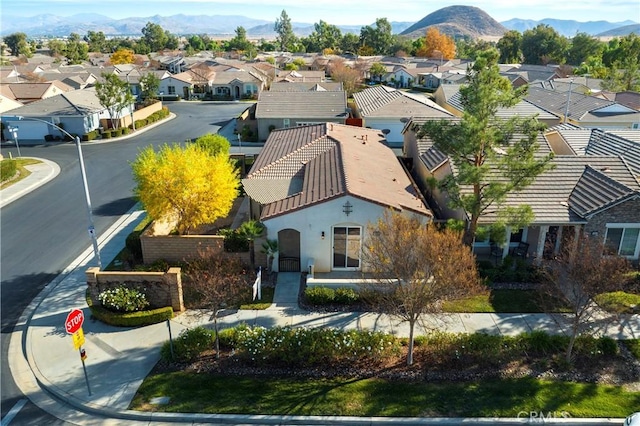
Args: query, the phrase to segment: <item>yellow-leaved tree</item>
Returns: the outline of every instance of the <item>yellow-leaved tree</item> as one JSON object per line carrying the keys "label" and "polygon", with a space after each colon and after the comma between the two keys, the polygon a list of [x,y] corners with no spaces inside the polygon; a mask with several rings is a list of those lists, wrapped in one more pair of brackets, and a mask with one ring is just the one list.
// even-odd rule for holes
{"label": "yellow-leaved tree", "polygon": [[133,50],[124,48],[119,49],[111,55],[110,60],[111,64],[115,65],[120,64],[133,64],[135,60],[135,55]]}
{"label": "yellow-leaved tree", "polygon": [[422,48],[417,52],[417,56],[444,59],[453,59],[455,56],[455,49],[456,51],[455,41],[450,37],[442,33],[435,27],[429,27],[426,32],[425,42]]}
{"label": "yellow-leaved tree", "polygon": [[165,144],[157,152],[150,146],[143,150],[132,164],[133,175],[137,185],[134,192],[151,218],[155,220],[167,220],[176,222],[176,230],[181,234],[187,234],[199,225],[214,222],[217,218],[227,216],[238,193],[239,181],[238,173],[227,154],[212,155],[204,148],[195,144],[190,144],[185,147],[175,144],[171,145]]}

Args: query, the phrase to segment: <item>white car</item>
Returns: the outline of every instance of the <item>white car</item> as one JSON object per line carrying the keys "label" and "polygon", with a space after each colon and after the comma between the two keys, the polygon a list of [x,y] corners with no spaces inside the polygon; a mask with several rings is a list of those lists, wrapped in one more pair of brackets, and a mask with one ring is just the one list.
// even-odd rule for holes
{"label": "white car", "polygon": [[624,426],[640,426],[640,412],[636,412],[627,417],[623,425]]}

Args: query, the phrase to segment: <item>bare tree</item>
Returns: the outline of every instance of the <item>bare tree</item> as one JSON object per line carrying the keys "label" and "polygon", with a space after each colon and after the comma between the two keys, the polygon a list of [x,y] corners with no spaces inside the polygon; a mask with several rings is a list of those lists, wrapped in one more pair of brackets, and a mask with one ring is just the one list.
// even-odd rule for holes
{"label": "bare tree", "polygon": [[628,261],[624,258],[613,253],[607,253],[605,243],[600,239],[582,234],[574,241],[567,241],[561,254],[557,259],[544,261],[542,266],[545,278],[546,294],[551,298],[558,298],[568,306],[571,311],[570,318],[571,336],[566,352],[566,360],[570,363],[575,342],[578,336],[588,330],[588,325],[599,310],[594,300],[597,295],[602,293],[620,290],[626,281],[624,276],[629,267]]}
{"label": "bare tree", "polygon": [[214,323],[216,357],[219,358],[220,351],[219,342],[218,317],[219,312],[226,308],[235,306],[250,297],[252,279],[247,268],[237,258],[226,258],[208,251],[200,252],[200,257],[188,264],[185,274],[185,290],[190,292],[194,302],[193,308],[205,309],[210,311],[210,320],[213,319]]}
{"label": "bare tree", "polygon": [[425,225],[416,217],[408,217],[399,213],[387,213],[375,224],[369,225],[363,251],[363,265],[372,276],[373,286],[369,288],[374,305],[379,311],[387,313],[408,322],[410,327],[409,348],[407,359],[407,365],[413,364],[414,331],[415,325],[423,314],[442,312],[442,302],[467,297],[482,292],[474,257],[470,249],[463,244],[460,233],[449,229],[439,230],[432,224]]}

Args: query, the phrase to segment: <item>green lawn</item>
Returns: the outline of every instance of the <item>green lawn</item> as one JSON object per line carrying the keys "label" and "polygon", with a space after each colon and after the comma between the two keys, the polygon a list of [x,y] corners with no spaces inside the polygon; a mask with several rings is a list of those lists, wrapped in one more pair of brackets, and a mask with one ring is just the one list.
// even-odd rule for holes
{"label": "green lawn", "polygon": [[[475,296],[453,302],[444,302],[443,307],[444,311],[448,312],[465,313],[473,312],[480,313],[532,313],[545,312],[543,302],[548,300],[548,298],[543,300],[535,290],[522,290],[494,289],[485,295]],[[560,312],[568,310],[558,302],[554,302],[550,308],[554,311]]]}
{"label": "green lawn", "polygon": [[15,158],[16,162],[16,173],[18,176],[16,177],[1,183],[0,185],[0,189],[4,189],[16,183],[29,176],[31,172],[27,170],[25,166],[35,164],[41,163],[41,161],[35,159],[29,158]]}
{"label": "green lawn", "polygon": [[638,360],[640,360],[640,339],[632,339],[630,340],[625,340],[624,343],[627,347]]}
{"label": "green lawn", "polygon": [[[527,378],[464,383],[422,383],[392,382],[380,379],[302,379],[235,377],[222,377],[196,373],[174,372],[147,377],[129,408],[136,410],[161,410],[171,412],[238,414],[376,416],[391,416],[516,417],[520,411],[567,412],[572,417],[624,417],[640,407],[640,393],[625,392],[620,386],[545,381]],[[149,399],[160,396],[170,397],[170,405],[160,407],[148,405]]]}
{"label": "green lawn", "polygon": [[640,313],[640,295],[617,290],[616,292],[603,293],[596,296],[595,299],[599,306],[603,309],[610,312],[635,314]]}

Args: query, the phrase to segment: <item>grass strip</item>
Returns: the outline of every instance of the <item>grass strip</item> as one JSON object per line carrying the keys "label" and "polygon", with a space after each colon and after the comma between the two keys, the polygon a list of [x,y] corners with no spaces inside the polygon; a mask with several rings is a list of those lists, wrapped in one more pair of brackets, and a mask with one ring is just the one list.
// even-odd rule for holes
{"label": "grass strip", "polygon": [[[620,386],[538,380],[530,378],[457,383],[421,383],[395,382],[379,379],[319,379],[263,378],[209,375],[183,372],[172,372],[149,376],[144,382],[132,402],[130,409],[146,411],[161,409],[168,412],[197,413],[287,415],[393,416],[514,417],[524,411],[566,413],[572,417],[625,417],[640,406],[640,393],[627,392]],[[148,403],[152,397],[170,396],[170,404],[161,407],[152,406]]]}

